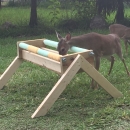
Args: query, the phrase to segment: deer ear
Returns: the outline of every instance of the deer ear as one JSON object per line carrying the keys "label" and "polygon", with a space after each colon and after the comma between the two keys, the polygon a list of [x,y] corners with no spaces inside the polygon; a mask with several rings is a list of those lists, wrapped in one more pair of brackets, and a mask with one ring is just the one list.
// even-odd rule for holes
{"label": "deer ear", "polygon": [[66,41],[69,41],[71,39],[71,35],[72,34],[68,33],[65,38]]}
{"label": "deer ear", "polygon": [[56,32],[58,31],[55,31],[58,39],[59,41],[63,38],[62,37],[59,33]]}

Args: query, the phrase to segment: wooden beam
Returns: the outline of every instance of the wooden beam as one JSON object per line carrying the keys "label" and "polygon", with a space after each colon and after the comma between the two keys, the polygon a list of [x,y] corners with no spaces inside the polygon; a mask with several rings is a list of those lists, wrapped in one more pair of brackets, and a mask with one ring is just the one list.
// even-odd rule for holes
{"label": "wooden beam", "polygon": [[28,43],[26,44],[32,45],[38,47],[45,47],[44,43],[43,42],[44,39],[36,39],[34,40],[30,40],[22,41],[18,41],[17,44],[19,44],[21,42]]}
{"label": "wooden beam", "polygon": [[17,43],[17,54],[20,59],[22,56],[21,51],[24,49],[19,48],[19,43],[23,42],[28,44],[31,45],[41,48],[41,47],[45,47],[44,43],[43,42],[44,39],[37,39],[33,40],[19,41]]}
{"label": "wooden beam", "polygon": [[33,118],[41,116],[44,116],[49,110],[54,103],[58,98],[60,95],[64,90],[69,83],[81,67],[89,76],[90,76],[102,87],[113,97],[115,98],[123,96],[122,95],[122,93],[115,88],[111,83],[96,70],[84,57],[79,54],[74,60],[72,63],[65,72],[56,84],[49,93],[39,106],[36,110],[31,117]]}
{"label": "wooden beam", "polygon": [[23,61],[22,59],[21,59],[17,56],[9,66],[1,76],[0,79],[0,89],[4,88],[3,87],[11,77],[17,69],[21,64]]}
{"label": "wooden beam", "polygon": [[74,60],[71,65],[70,65],[66,71],[59,80],[49,93],[40,105],[36,110],[31,117],[33,118],[35,117],[44,116],[48,111],[60,95],[72,79],[81,67],[80,64],[81,66],[81,59],[79,54]]}
{"label": "wooden beam", "polygon": [[22,57],[23,59],[31,62],[36,64],[40,66],[42,66],[49,69],[54,71],[58,73],[59,75],[61,73],[61,69],[60,62],[53,60],[43,56],[41,56],[37,54],[24,50],[22,50]]}
{"label": "wooden beam", "polygon": [[117,98],[122,96],[122,93],[115,88],[109,81],[96,70],[86,59],[85,61],[85,58],[81,56],[82,58],[82,63],[81,68],[91,77],[100,85],[101,85],[101,87],[105,89],[112,97]]}

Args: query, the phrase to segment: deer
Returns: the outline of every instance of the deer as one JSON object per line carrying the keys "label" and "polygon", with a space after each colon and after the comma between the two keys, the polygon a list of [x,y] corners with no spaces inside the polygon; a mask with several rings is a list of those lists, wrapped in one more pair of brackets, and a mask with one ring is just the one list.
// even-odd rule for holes
{"label": "deer", "polygon": [[110,33],[116,34],[121,38],[123,39],[125,46],[126,54],[128,54],[128,42],[130,45],[130,28],[126,26],[119,24],[113,24],[109,26]]}
{"label": "deer", "polygon": [[[85,34],[78,36],[71,37],[71,34],[69,33],[64,37],[63,37],[58,33],[56,31],[56,35],[59,41],[58,43],[57,50],[60,55],[66,55],[69,49],[73,46],[74,46],[86,49],[93,50],[94,54],[94,59],[95,64],[94,66],[97,71],[99,71],[100,63],[100,59],[101,57],[105,57],[111,62],[111,66],[108,75],[110,74],[113,67],[114,62],[115,60],[113,54],[117,54],[123,63],[125,68],[128,75],[129,77],[130,75],[130,74],[128,70],[124,59],[122,53],[122,51],[120,43],[120,38],[115,34],[110,34],[106,35],[100,34],[93,32]],[[94,85],[94,81],[95,82],[92,78],[91,87],[92,88],[96,89],[98,88],[98,84]]]}

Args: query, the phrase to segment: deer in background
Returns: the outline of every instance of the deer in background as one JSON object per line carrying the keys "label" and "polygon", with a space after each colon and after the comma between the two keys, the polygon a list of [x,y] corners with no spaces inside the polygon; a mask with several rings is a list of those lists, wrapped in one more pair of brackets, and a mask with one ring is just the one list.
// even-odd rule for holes
{"label": "deer in background", "polygon": [[124,40],[125,47],[126,51],[127,54],[128,52],[128,42],[130,45],[130,28],[120,24],[113,24],[109,26],[110,33],[116,34],[121,38]]}
{"label": "deer in background", "polygon": [[[60,55],[66,55],[68,51],[71,47],[72,46],[74,46],[91,50],[93,50],[95,59],[95,69],[98,70],[99,70],[100,64],[100,58],[103,56],[107,58],[111,62],[111,66],[108,74],[110,74],[114,63],[114,57],[112,55],[116,53],[122,61],[125,67],[127,74],[130,75],[130,74],[126,66],[125,61],[123,57],[120,42],[120,38],[115,34],[101,35],[103,34],[94,33],[94,32],[78,36],[72,37],[71,38],[71,34],[67,34],[64,39],[59,33],[56,32],[57,37],[59,41],[57,49]],[[97,83],[95,87],[94,85],[94,81],[93,79],[91,84],[93,89],[94,88],[98,88],[98,84]]]}

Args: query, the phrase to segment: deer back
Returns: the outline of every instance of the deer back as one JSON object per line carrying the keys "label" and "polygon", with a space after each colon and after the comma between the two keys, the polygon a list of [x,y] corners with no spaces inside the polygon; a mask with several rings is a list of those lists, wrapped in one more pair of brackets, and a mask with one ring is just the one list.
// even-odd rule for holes
{"label": "deer back", "polygon": [[124,36],[122,38],[129,40],[130,40],[130,28],[127,28],[124,33]]}
{"label": "deer back", "polygon": [[[59,34],[57,36],[59,40],[58,46],[57,49],[59,52],[59,54],[64,55],[65,55],[71,46],[76,46],[82,48],[96,50],[94,49],[99,50],[101,50],[101,44],[98,44],[99,42],[96,41],[101,41],[101,38],[97,35],[99,34],[93,33],[89,33],[87,34],[82,35],[73,37],[70,36],[72,35],[68,34],[64,37],[66,38],[62,38]],[[97,44],[95,44],[96,42]]]}
{"label": "deer back", "polygon": [[92,32],[93,33],[90,33],[74,37],[71,38],[71,35],[69,34],[66,35],[65,38],[63,38],[59,35],[58,37],[59,41],[57,49],[61,55],[65,55],[71,46],[76,46],[82,48],[93,50],[93,53],[94,51],[95,55],[97,55],[101,56],[102,55],[106,56],[114,54],[117,51],[115,50],[117,47],[116,48],[117,44],[116,46],[117,42],[116,38],[117,40],[119,37],[117,39],[117,35],[113,34],[114,35],[104,35]]}
{"label": "deer back", "polygon": [[120,24],[113,24],[109,26],[110,33],[117,34],[120,38],[124,36],[125,31],[128,27],[125,26]]}

